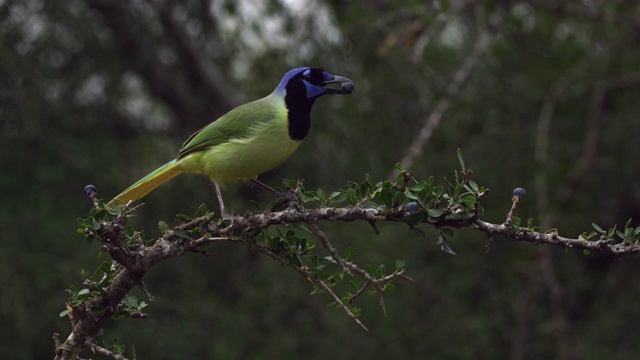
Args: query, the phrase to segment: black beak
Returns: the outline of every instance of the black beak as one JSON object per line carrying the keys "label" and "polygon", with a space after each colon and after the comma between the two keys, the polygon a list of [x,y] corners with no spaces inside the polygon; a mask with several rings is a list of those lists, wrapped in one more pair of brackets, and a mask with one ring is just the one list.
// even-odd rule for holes
{"label": "black beak", "polygon": [[[334,79],[327,81],[323,82],[322,84],[325,90],[325,94],[349,94],[353,92],[355,88],[353,81],[345,77],[334,75]],[[333,87],[329,87],[326,85],[331,85],[334,84],[340,84],[340,88]]]}

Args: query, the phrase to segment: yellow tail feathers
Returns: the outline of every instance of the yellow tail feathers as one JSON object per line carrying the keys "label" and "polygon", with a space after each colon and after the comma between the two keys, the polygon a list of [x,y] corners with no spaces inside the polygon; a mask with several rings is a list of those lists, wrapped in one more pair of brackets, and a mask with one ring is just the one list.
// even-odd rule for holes
{"label": "yellow tail feathers", "polygon": [[135,183],[111,200],[108,205],[112,206],[116,203],[125,204],[131,201],[139,200],[158,186],[183,172],[176,160],[173,160],[157,169]]}

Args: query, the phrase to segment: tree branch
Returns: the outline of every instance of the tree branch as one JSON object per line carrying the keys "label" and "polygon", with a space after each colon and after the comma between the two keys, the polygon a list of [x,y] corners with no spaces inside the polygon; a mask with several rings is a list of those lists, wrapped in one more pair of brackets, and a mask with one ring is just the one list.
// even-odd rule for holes
{"label": "tree branch", "polygon": [[[472,170],[464,170],[462,180],[456,175],[453,194],[443,194],[443,189],[425,181],[410,186],[406,183],[407,173],[393,184],[387,181],[374,185],[368,176],[360,186],[354,183],[344,194],[355,205],[343,207],[325,206],[330,201],[324,198],[318,208],[303,208],[304,203],[315,200],[313,193],[305,193],[300,184],[294,191],[300,201],[291,202],[288,208],[280,211],[267,211],[215,219],[211,213],[198,209],[199,216],[170,230],[150,243],[126,224],[126,219],[136,209],[127,207],[103,208],[96,196],[95,186],[88,186],[85,190],[95,203],[90,220],[86,220],[82,231],[91,239],[101,241],[102,250],[111,256],[113,263],[101,266],[104,276],[99,279],[88,278],[82,291],[67,290],[71,295],[69,305],[76,322],[71,333],[62,344],[54,337],[57,360],[76,358],[85,347],[95,348],[94,338],[99,335],[106,322],[115,315],[125,315],[132,318],[144,317],[134,300],[123,301],[133,288],[142,284],[142,279],[151,268],[162,260],[191,252],[207,255],[206,247],[219,241],[243,243],[300,273],[310,283],[328,293],[338,308],[342,308],[358,325],[366,329],[358,319],[359,311],[349,305],[371,286],[379,296],[382,309],[386,313],[383,296],[389,283],[396,278],[412,280],[405,275],[404,264],[396,263],[396,270],[387,276],[382,267],[376,269],[368,265],[363,269],[351,261],[353,254],[342,257],[317,225],[319,221],[352,221],[361,220],[371,224],[379,222],[394,222],[406,224],[412,229],[421,224],[429,225],[438,230],[437,243],[448,248],[445,238],[452,228],[471,228],[486,234],[490,240],[496,235],[536,244],[551,244],[568,249],[580,249],[616,257],[639,253],[638,236],[640,229],[625,228],[617,239],[615,229],[606,232],[600,229],[602,236],[596,240],[589,240],[594,234],[572,238],[560,236],[556,230],[546,233],[519,227],[509,220],[502,224],[495,224],[479,220],[479,202],[488,191],[468,179]],[[291,225],[297,223],[308,224],[311,232],[329,253],[332,260],[341,270],[331,276],[323,269],[328,263],[317,266],[308,263],[302,256],[313,255],[316,262],[320,259],[308,251],[314,247],[294,236],[294,243],[288,243],[287,235],[269,236],[264,230],[277,225]],[[364,282],[358,291],[341,299],[333,288],[337,279],[346,276],[356,276]],[[394,204],[400,196],[415,201],[404,204],[372,206],[377,201]],[[116,216],[111,221],[106,220],[111,214]],[[350,192],[354,188],[360,189],[360,193]],[[459,192],[462,187],[469,190],[464,193]],[[142,287],[151,300],[149,292]]]}

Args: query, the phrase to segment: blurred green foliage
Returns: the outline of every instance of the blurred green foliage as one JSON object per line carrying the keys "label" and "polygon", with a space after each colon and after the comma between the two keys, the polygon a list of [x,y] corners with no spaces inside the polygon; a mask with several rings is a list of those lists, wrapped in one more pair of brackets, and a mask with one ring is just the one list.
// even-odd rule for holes
{"label": "blurred green foliage", "polygon": [[[515,187],[525,187],[529,195],[518,207],[517,216],[574,237],[598,223],[604,230],[637,217],[640,201],[639,112],[640,78],[640,6],[633,1],[579,2],[435,2],[407,1],[309,2],[299,7],[283,1],[233,2],[134,3],[111,6],[99,1],[48,2],[11,0],[0,3],[0,205],[0,351],[9,358],[34,359],[52,357],[51,333],[69,334],[69,321],[59,317],[67,297],[64,290],[102,263],[96,243],[85,245],[76,231],[76,219],[85,216],[91,204],[81,192],[86,183],[96,183],[101,197],[109,198],[172,157],[187,136],[239,103],[267,95],[289,67],[315,64],[353,79],[357,90],[349,97],[320,98],[313,110],[311,134],[295,155],[283,165],[260,178],[275,186],[284,178],[304,179],[306,189],[339,189],[369,173],[373,179],[387,178],[410,146],[484,30],[494,38],[410,170],[418,178],[451,178],[459,147],[476,180],[492,189],[483,202],[486,221],[503,222]],[[228,244],[217,245],[209,258],[192,255],[164,262],[150,273],[146,283],[155,297],[149,319],[119,321],[106,329],[108,343],[134,345],[139,358],[413,358],[426,355],[442,359],[480,358],[636,359],[640,352],[634,333],[639,312],[640,287],[632,274],[639,271],[636,258],[614,260],[574,252],[495,239],[490,252],[484,254],[484,239],[465,229],[449,242],[458,255],[449,257],[436,246],[435,232],[426,231],[424,241],[394,223],[380,226],[381,235],[374,235],[366,223],[320,225],[341,253],[353,246],[365,262],[394,268],[395,259],[403,259],[415,284],[397,283],[393,295],[386,298],[387,318],[373,297],[361,303],[368,334],[339,311],[327,310],[300,276],[245,248]],[[135,223],[152,237],[158,235],[158,220],[170,221],[176,213],[193,213],[200,203],[216,204],[213,188],[205,177],[182,175],[148,195]],[[251,208],[250,199],[265,205],[269,195],[240,182],[225,188],[226,205],[238,213]],[[145,300],[143,292],[130,295]]]}

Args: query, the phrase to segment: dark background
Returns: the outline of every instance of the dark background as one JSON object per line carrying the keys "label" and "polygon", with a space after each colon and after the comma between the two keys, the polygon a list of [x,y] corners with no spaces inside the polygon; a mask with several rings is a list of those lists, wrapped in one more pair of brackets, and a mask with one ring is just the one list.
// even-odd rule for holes
{"label": "dark background", "polygon": [[[417,179],[434,175],[440,184],[457,169],[456,148],[461,148],[477,182],[492,189],[484,204],[486,221],[503,222],[515,187],[524,187],[530,192],[515,214],[572,238],[591,230],[592,221],[606,228],[637,216],[640,203],[640,120],[640,5],[635,1],[568,2],[380,1],[183,1],[131,2],[0,0],[0,354],[13,359],[53,358],[52,333],[69,334],[69,321],[60,317],[69,285],[81,286],[80,270],[92,271],[103,261],[97,244],[85,245],[77,231],[77,218],[86,216],[91,205],[81,192],[85,184],[95,183],[101,197],[110,198],[156,167],[174,158],[182,142],[193,132],[239,104],[268,95],[290,67],[317,65],[356,82],[354,94],[319,99],[313,109],[311,134],[288,162],[260,178],[275,187],[285,178],[304,178],[306,188],[333,191],[370,173],[375,181],[388,178],[440,102],[451,102],[418,156],[409,165]],[[132,345],[141,359],[202,358],[243,359],[410,358],[427,355],[440,359],[637,359],[640,355],[637,337],[640,295],[638,257],[615,259],[495,238],[491,252],[484,253],[484,238],[470,230],[459,231],[451,242],[456,257],[441,252],[431,231],[427,240],[417,240],[404,225],[384,225],[377,237],[366,223],[328,224],[321,225],[337,248],[356,247],[361,263],[392,265],[401,258],[415,283],[400,282],[386,298],[387,318],[382,315],[376,296],[361,298],[367,334],[342,312],[325,308],[323,296],[310,296],[311,286],[297,274],[239,245],[215,245],[209,258],[193,254],[167,261],[151,271],[146,282],[156,301],[146,309],[151,319],[111,321],[102,339]],[[193,214],[201,202],[217,209],[213,187],[205,176],[181,175],[149,195],[134,224],[157,237],[159,219],[171,223],[176,213]],[[252,208],[248,201],[269,202],[269,195],[246,184],[236,182],[225,189],[226,204],[237,213]],[[459,90],[450,86],[464,64],[471,64]]]}

